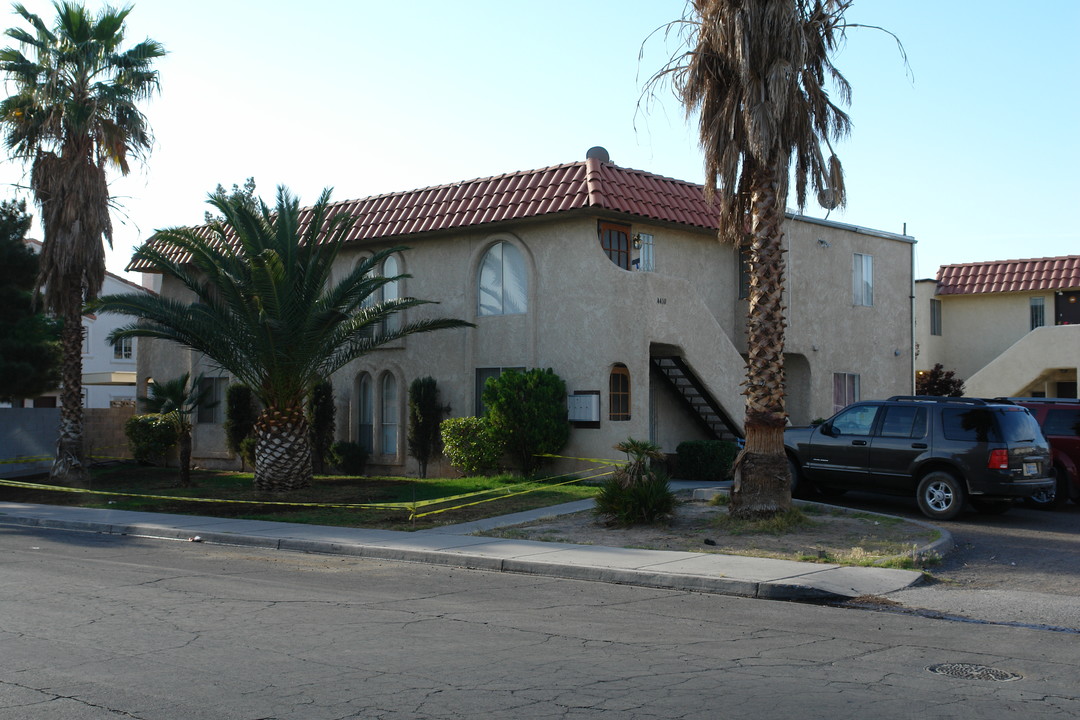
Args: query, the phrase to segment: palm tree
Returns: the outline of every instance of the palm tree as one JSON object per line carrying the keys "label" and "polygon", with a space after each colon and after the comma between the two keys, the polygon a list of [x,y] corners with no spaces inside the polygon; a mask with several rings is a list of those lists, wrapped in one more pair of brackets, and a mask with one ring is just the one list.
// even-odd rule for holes
{"label": "palm tree", "polygon": [[98,295],[105,276],[105,259],[102,238],[112,240],[106,165],[113,164],[125,175],[129,170],[128,158],[149,151],[152,141],[145,118],[135,105],[158,89],[158,75],[151,63],[165,54],[161,45],[149,39],[123,51],[124,23],[130,9],[103,8],[96,16],[72,2],[55,2],[56,18],[52,27],[18,3],[13,8],[32,28],[11,28],[5,32],[30,54],[15,48],[0,49],[0,67],[14,85],[15,93],[0,103],[0,124],[4,125],[6,146],[31,166],[31,189],[40,208],[44,237],[38,282],[44,289],[46,307],[63,321],[62,410],[56,458],[50,474],[54,480],[78,484],[86,481],[82,431],[82,312],[84,303]]}
{"label": "palm tree", "polygon": [[[689,115],[699,115],[699,139],[704,152],[707,194],[720,206],[719,236],[746,254],[751,278],[747,326],[748,346],[745,425],[746,445],[736,462],[730,513],[743,517],[773,515],[790,507],[790,478],[783,450],[783,433],[787,418],[784,401],[784,281],[783,223],[790,169],[793,168],[798,208],[805,207],[808,185],[817,191],[818,202],[828,210],[843,205],[845,198],[842,169],[829,143],[848,134],[851,120],[829,97],[826,85],[830,81],[845,104],[850,100],[850,87],[829,59],[846,27],[843,17],[852,0],[692,0],[691,11],[684,20],[691,33],[690,50],[659,72],[652,82],[670,77]],[[829,158],[822,153],[822,142],[829,148]]]}
{"label": "palm tree", "polygon": [[176,429],[180,468],[180,487],[191,487],[190,466],[192,446],[192,432],[191,414],[200,407],[213,407],[211,389],[201,384],[202,376],[198,376],[189,384],[189,374],[185,373],[179,377],[168,381],[150,383],[148,397],[139,398],[147,412],[163,414],[172,422]]}
{"label": "palm tree", "polygon": [[380,346],[411,334],[472,325],[453,319],[420,319],[380,334],[370,328],[386,327],[385,318],[427,302],[413,298],[398,298],[368,305],[383,286],[409,276],[380,277],[376,270],[387,256],[405,248],[388,248],[363,261],[338,282],[331,284],[331,268],[355,218],[345,213],[332,214],[329,190],[325,190],[316,205],[302,212],[296,199],[284,188],[279,188],[274,212],[261,202],[257,211],[246,201],[215,193],[210,201],[224,219],[198,229],[181,228],[161,231],[136,251],[135,258],[182,282],[198,299],[190,304],[164,296],[141,294],[103,296],[93,306],[96,311],[118,313],[139,319],[110,333],[109,342],[128,337],[144,337],[168,340],[200,352],[251,389],[264,408],[256,423],[255,488],[261,490],[289,490],[310,485],[312,474],[311,447],[303,403],[316,385],[351,361]]}

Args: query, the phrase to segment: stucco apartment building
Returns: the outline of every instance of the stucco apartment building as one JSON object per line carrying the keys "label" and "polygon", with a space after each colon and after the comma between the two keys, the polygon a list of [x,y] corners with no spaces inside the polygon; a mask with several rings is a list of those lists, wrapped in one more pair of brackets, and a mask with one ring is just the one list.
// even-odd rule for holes
{"label": "stucco apartment building", "polygon": [[[742,435],[747,277],[736,249],[716,241],[716,213],[698,185],[614,165],[603,148],[592,148],[584,161],[336,203],[359,218],[339,259],[341,274],[371,252],[400,244],[411,248],[386,260],[384,275],[411,274],[386,292],[440,302],[411,310],[405,321],[431,315],[473,321],[477,327],[408,337],[358,360],[334,375],[338,436],[370,447],[374,469],[403,473],[416,469],[406,453],[407,387],[415,377],[434,376],[452,417],[479,414],[482,383],[508,368],[551,368],[566,382],[572,430],[566,456],[618,458],[611,446],[628,437],[652,439],[670,453],[683,440]],[[788,251],[787,405],[793,422],[802,424],[859,398],[910,392],[913,368],[911,303],[913,238],[792,214],[785,226]],[[220,375],[207,360],[145,339],[139,359],[139,378],[171,378],[188,371]],[[223,405],[200,414],[194,435],[196,461],[206,464],[231,462],[221,427]],[[160,293],[184,297],[174,280],[164,278]],[[208,379],[221,397],[229,378]]]}
{"label": "stucco apartment building", "polygon": [[1014,396],[1077,398],[1077,367],[1080,362],[1080,255],[942,265],[936,278],[916,281],[917,348],[917,371],[928,371],[938,362],[965,380],[967,395],[981,397]]}

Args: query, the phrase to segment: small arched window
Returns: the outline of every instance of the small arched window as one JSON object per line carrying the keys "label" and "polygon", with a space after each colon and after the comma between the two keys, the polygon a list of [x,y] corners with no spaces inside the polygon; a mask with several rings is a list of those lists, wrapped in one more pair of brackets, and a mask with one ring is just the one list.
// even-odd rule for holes
{"label": "small arched window", "polygon": [[622,364],[615,364],[610,372],[609,381],[609,421],[627,421],[631,419],[631,395],[630,374],[628,368]]}
{"label": "small arched window", "polygon": [[501,241],[492,246],[485,254],[481,262],[478,283],[478,315],[483,316],[522,314],[527,311],[527,279],[525,262],[520,250],[509,242]]}

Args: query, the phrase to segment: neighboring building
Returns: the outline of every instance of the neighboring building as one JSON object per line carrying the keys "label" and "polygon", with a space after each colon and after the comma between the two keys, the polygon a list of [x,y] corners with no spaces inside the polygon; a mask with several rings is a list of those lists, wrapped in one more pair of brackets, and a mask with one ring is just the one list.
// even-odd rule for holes
{"label": "neighboring building", "polygon": [[[87,313],[82,320],[84,335],[82,360],[84,408],[107,408],[117,406],[134,405],[136,396],[136,376],[138,341],[131,339],[114,344],[107,344],[106,338],[112,330],[129,322],[127,318],[117,315],[97,316]],[[101,294],[123,294],[135,291],[152,292],[146,288],[112,273],[106,273]],[[21,401],[22,407],[59,407],[59,390],[36,398],[28,398]],[[27,239],[27,244],[37,252],[41,250],[41,242]]]}
{"label": "neighboring building", "polygon": [[937,279],[916,281],[917,371],[928,371],[938,362],[965,380],[967,395],[985,397],[1010,396],[1055,397],[1077,398],[1077,366],[1080,362],[1080,255],[1058,257],[945,265],[939,269]]}
{"label": "neighboring building", "polygon": [[[375,250],[402,244],[412,249],[389,257],[381,271],[387,274],[409,273],[411,277],[385,292],[440,301],[409,311],[406,320],[439,315],[469,320],[477,327],[412,336],[351,363],[335,375],[338,437],[361,442],[371,450],[374,469],[402,473],[416,468],[406,455],[407,389],[413,378],[431,375],[454,416],[479,414],[482,383],[508,368],[550,367],[567,383],[572,430],[565,456],[619,458],[611,446],[628,437],[651,439],[672,454],[681,440],[742,435],[747,278],[737,250],[716,240],[717,214],[697,185],[613,165],[602,148],[593,148],[584,161],[335,204],[359,218],[339,259],[338,277]],[[788,252],[786,368],[789,412],[794,423],[806,423],[854,400],[910,392],[913,369],[911,299],[913,238],[790,214],[785,229]],[[206,361],[160,342],[143,340],[138,379],[204,372],[220,399],[229,380]],[[203,464],[231,462],[221,427],[224,404],[199,414],[194,434],[194,456]],[[162,294],[182,299],[193,297],[168,276],[161,285]]]}

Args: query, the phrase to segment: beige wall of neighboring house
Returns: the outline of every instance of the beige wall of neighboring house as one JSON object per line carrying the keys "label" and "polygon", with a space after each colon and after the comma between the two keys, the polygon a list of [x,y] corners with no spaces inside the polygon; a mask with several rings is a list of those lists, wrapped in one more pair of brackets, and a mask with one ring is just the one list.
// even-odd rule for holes
{"label": "beige wall of neighboring house", "polygon": [[[535,217],[354,243],[342,250],[334,277],[342,277],[362,256],[403,243],[412,249],[398,255],[398,271],[413,275],[402,283],[399,294],[439,301],[409,311],[405,321],[445,315],[474,322],[475,328],[411,336],[350,363],[332,377],[338,409],[337,430],[340,439],[359,440],[362,431],[374,433],[372,466],[395,472],[415,473],[415,462],[406,457],[407,389],[413,378],[432,375],[452,416],[474,415],[478,401],[477,373],[500,368],[551,368],[566,382],[568,393],[597,393],[601,418],[596,426],[574,425],[565,456],[619,458],[611,446],[628,437],[653,439],[671,454],[682,440],[712,437],[656,367],[653,360],[677,357],[709,391],[738,431],[742,423],[746,301],[740,298],[740,261],[735,248],[718,243],[712,230],[592,206]],[[784,225],[788,247],[788,386],[791,421],[798,424],[834,412],[834,373],[858,376],[861,398],[910,392],[913,362],[910,309],[912,238],[795,216]],[[479,313],[479,272],[487,253],[500,244],[520,253],[527,285],[525,313],[486,315]],[[208,361],[153,341],[144,341],[139,358],[139,377],[171,378],[183,372],[219,374]],[[598,236],[598,222],[619,223],[644,244],[630,251],[631,260],[646,264],[651,246],[652,271],[621,269],[603,252]],[[203,464],[230,460],[219,422],[196,423],[194,457]],[[611,419],[609,384],[613,369],[621,365],[629,372],[631,395],[629,419]],[[852,283],[856,253],[860,269],[872,266],[872,299],[862,287],[857,301]],[[362,415],[362,387],[370,382],[374,407],[370,424]],[[189,297],[166,277],[160,291],[166,296]],[[381,402],[386,382],[395,388],[392,404]]]}
{"label": "beige wall of neighboring house", "polygon": [[[1064,265],[1070,258],[1049,258],[1036,261],[1006,261],[958,266],[943,266],[944,280],[971,292],[940,293],[939,280],[920,280],[916,282],[916,313],[917,371],[928,371],[938,362],[964,380],[966,395],[983,397],[1043,395],[1054,398],[1061,391],[1074,394],[1080,360],[1080,325],[1066,325],[1067,318],[1057,318],[1060,301],[1080,289],[1074,286],[1077,281],[1057,270],[1040,275],[1034,267]],[[950,279],[960,267],[977,269],[979,281]],[[932,334],[932,303],[937,303],[940,310],[940,334]]]}

